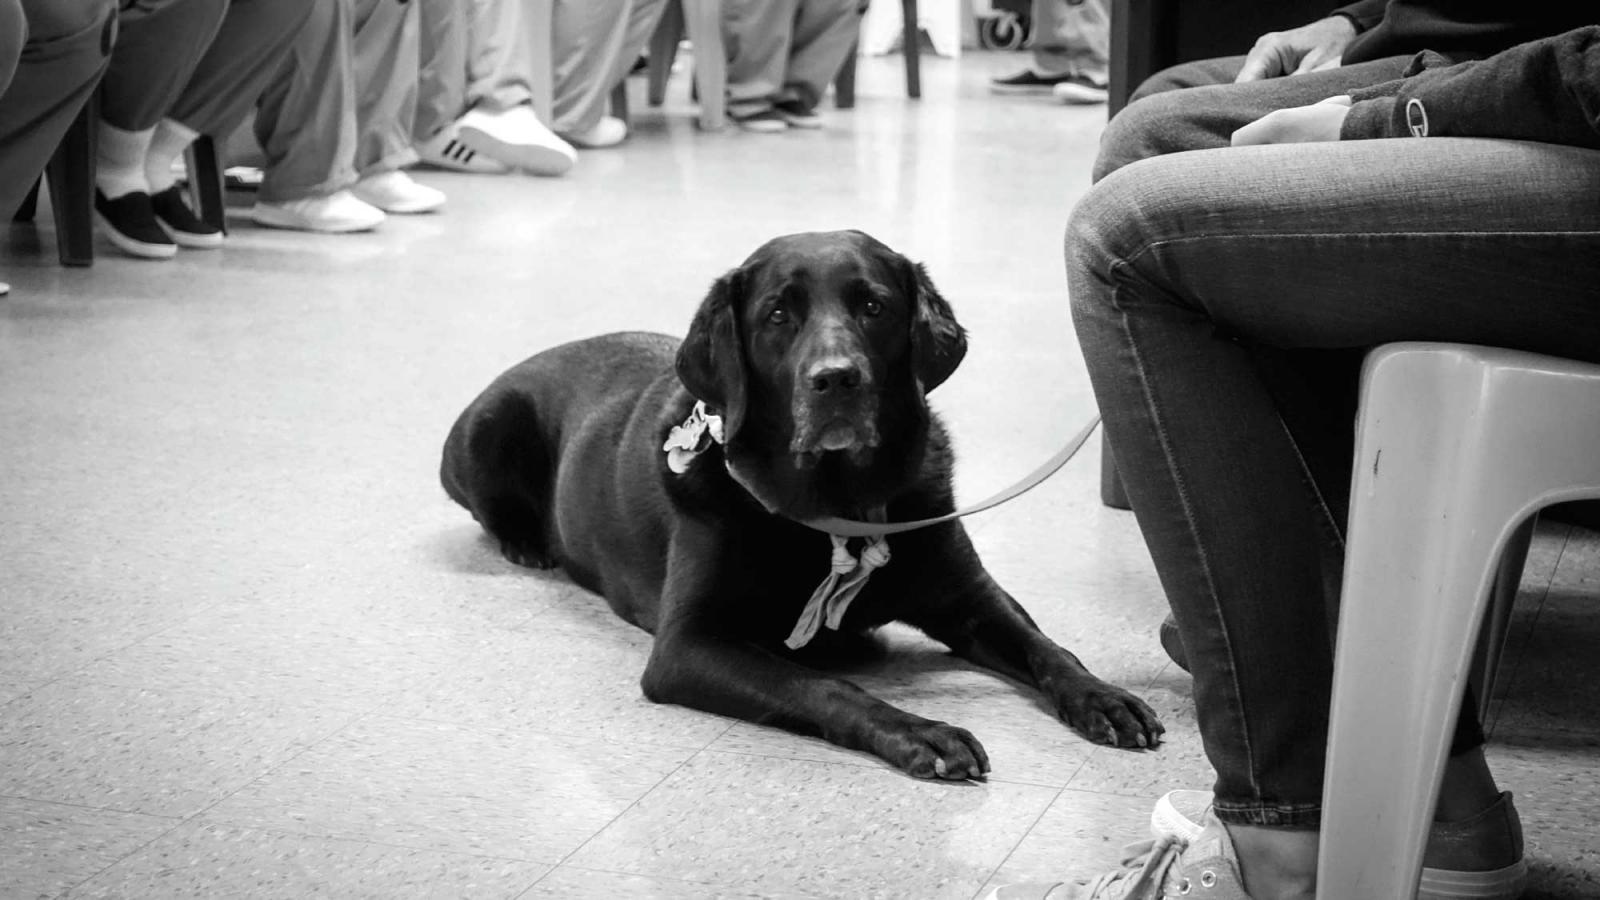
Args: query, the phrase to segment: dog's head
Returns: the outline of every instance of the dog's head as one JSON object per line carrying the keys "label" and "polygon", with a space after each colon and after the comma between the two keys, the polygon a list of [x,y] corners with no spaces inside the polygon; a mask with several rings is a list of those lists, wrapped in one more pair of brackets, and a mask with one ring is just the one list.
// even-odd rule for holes
{"label": "dog's head", "polygon": [[948,378],[966,353],[965,333],[923,268],[862,232],[792,234],[767,242],[739,267],[720,278],[702,303],[677,356],[677,373],[688,390],[723,415],[728,457],[764,483],[751,487],[766,504],[803,517],[811,507],[837,505],[815,475],[853,490],[857,483],[892,475],[896,467],[915,469],[927,428],[926,394]]}

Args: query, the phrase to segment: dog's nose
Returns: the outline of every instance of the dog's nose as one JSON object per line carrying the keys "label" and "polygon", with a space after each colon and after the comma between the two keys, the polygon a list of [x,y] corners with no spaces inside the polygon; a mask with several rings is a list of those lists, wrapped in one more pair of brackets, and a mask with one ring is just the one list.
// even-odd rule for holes
{"label": "dog's nose", "polygon": [[861,386],[862,380],[861,367],[842,358],[817,362],[807,372],[810,385],[814,392],[825,395],[850,393],[856,391]]}

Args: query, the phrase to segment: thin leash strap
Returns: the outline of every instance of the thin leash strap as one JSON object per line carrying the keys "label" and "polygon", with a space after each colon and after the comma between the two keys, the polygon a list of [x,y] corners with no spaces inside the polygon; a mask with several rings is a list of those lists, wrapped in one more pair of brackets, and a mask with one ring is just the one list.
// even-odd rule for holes
{"label": "thin leash strap", "polygon": [[954,520],[958,518],[984,511],[1011,500],[1034,488],[1056,472],[1075,456],[1100,423],[1100,417],[1097,413],[1062,449],[1018,482],[977,503],[941,516],[905,522],[881,523],[865,522],[828,517],[800,522],[815,530],[842,537],[871,537],[905,532]]}

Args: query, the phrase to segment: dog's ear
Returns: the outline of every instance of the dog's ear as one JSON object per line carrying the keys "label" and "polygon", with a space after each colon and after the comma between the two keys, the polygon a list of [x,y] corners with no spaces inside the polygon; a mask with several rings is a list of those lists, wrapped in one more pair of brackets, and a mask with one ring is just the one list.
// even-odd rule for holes
{"label": "dog's ear", "polygon": [[747,373],[740,320],[745,282],[743,269],[733,269],[715,282],[697,310],[688,332],[677,353],[675,368],[680,379],[689,392],[722,415],[724,432],[730,441],[745,414]]}
{"label": "dog's ear", "polygon": [[911,333],[912,369],[925,394],[931,392],[951,375],[963,359],[967,349],[965,330],[956,320],[950,306],[936,289],[923,265],[905,260],[909,293],[914,299]]}

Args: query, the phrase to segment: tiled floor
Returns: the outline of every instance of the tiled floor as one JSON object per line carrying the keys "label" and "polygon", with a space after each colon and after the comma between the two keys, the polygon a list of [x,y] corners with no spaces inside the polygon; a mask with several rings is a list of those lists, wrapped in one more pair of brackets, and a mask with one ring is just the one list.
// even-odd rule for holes
{"label": "tiled floor", "polygon": [[[1104,111],[986,95],[983,80],[1017,58],[981,54],[926,62],[926,98],[906,102],[896,57],[863,61],[860,107],[814,135],[697,134],[680,77],[665,114],[639,106],[637,136],[622,150],[588,153],[565,180],[425,175],[452,197],[446,215],[392,221],[374,235],[322,237],[260,231],[239,220],[226,250],[154,265],[105,255],[90,271],[57,268],[48,225],[12,228],[0,270],[15,288],[0,310],[0,897],[802,897],[971,898],[992,881],[1092,873],[1142,832],[1151,800],[1168,787],[1208,785],[1185,676],[1167,664],[1153,637],[1164,603],[1131,518],[1097,503],[1095,448],[1027,497],[969,524],[990,567],[1055,637],[1103,674],[1140,691],[1165,715],[1170,742],[1155,754],[1096,749],[1052,721],[1033,697],[898,633],[899,659],[858,673],[863,686],[913,711],[967,726],[987,744],[995,769],[987,785],[925,784],[820,742],[644,701],[636,684],[649,641],[564,580],[507,565],[436,485],[438,448],[455,414],[494,374],[530,353],[567,339],[620,328],[681,332],[709,281],[774,233],[859,226],[926,263],[974,337],[967,363],[935,397],[962,451],[959,492],[974,499],[1019,477],[1075,430],[1092,409],[1067,314],[1059,239],[1068,209],[1083,190]],[[1535,546],[1491,755],[1523,808],[1541,897],[1600,897],[1596,786],[1600,543],[1591,533],[1548,525]]]}

